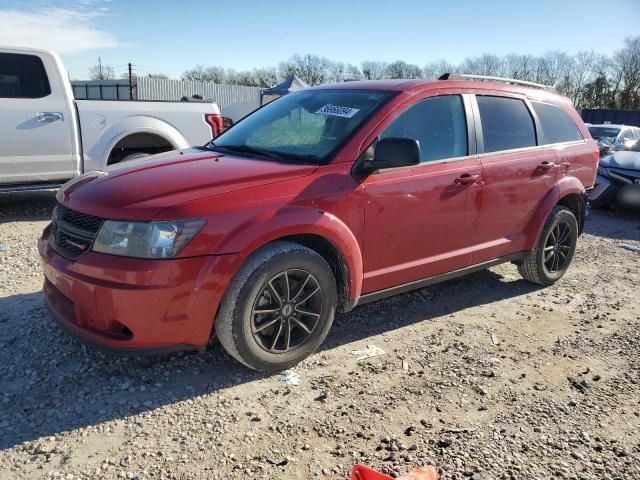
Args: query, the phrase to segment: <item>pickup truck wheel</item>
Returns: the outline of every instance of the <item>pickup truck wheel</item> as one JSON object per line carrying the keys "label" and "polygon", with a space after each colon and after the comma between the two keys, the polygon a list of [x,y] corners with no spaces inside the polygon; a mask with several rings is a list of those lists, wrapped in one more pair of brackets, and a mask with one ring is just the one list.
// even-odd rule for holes
{"label": "pickup truck wheel", "polygon": [[265,247],[249,257],[231,282],[223,298],[214,326],[215,332],[226,351],[237,360],[255,370],[270,372],[288,368],[298,363],[316,350],[328,334],[334,318],[337,301],[337,286],[332,270],[322,256],[307,247],[292,242],[278,241]]}
{"label": "pickup truck wheel", "polygon": [[127,155],[123,157],[120,161],[121,162],[132,160],[149,156],[151,155],[149,153],[141,152],[135,152]]}
{"label": "pickup truck wheel", "polygon": [[521,275],[528,281],[543,285],[551,285],[561,278],[566,272],[572,260],[575,251],[578,235],[578,222],[572,211],[565,206],[555,206],[547,220],[537,246],[526,254],[525,258],[518,268]]}

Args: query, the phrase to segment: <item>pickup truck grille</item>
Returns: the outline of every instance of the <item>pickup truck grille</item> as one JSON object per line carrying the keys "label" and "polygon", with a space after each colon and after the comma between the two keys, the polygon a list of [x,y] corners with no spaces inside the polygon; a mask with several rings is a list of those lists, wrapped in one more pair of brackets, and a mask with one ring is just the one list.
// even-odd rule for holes
{"label": "pickup truck grille", "polygon": [[53,214],[49,242],[54,249],[61,255],[68,259],[75,260],[90,250],[104,219],[72,210],[60,204],[55,207]]}

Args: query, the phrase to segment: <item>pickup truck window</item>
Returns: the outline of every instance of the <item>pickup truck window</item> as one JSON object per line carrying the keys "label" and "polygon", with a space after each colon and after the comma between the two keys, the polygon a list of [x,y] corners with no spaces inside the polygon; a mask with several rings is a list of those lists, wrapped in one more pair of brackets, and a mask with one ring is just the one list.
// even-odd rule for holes
{"label": "pickup truck window", "polygon": [[280,158],[285,161],[300,163],[322,163],[327,161],[375,111],[391,97],[392,93],[380,91],[330,90],[308,90],[287,95],[261,108],[215,139],[209,147],[214,149],[229,150],[242,154],[274,159]]}
{"label": "pickup truck window", "polygon": [[50,94],[51,90],[44,66],[40,58],[33,55],[6,53],[0,53],[0,98],[41,98]]}

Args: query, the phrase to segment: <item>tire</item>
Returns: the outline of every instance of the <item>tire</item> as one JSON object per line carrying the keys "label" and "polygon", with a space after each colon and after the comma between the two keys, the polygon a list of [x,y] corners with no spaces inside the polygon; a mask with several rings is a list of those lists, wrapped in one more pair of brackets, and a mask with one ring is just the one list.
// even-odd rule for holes
{"label": "tire", "polygon": [[[214,326],[215,331],[221,344],[230,355],[248,367],[258,371],[271,372],[288,368],[295,365],[314,352],[321,344],[330,330],[335,314],[337,302],[337,290],[335,278],[329,265],[318,253],[302,245],[285,241],[278,241],[264,247],[249,257],[234,277],[224,294]],[[304,300],[318,287],[319,291]]]}
{"label": "tire", "polygon": [[121,159],[120,159],[118,163],[141,158],[146,157],[151,155],[151,154],[143,152],[136,152],[128,154]]}
{"label": "tire", "polygon": [[[566,273],[574,255],[579,231],[577,219],[571,210],[563,206],[555,206],[547,219],[538,243],[534,249],[528,252],[518,269],[523,278],[533,283],[544,285],[552,285]],[[553,250],[549,250],[553,245]],[[557,242],[554,238],[561,241]]]}

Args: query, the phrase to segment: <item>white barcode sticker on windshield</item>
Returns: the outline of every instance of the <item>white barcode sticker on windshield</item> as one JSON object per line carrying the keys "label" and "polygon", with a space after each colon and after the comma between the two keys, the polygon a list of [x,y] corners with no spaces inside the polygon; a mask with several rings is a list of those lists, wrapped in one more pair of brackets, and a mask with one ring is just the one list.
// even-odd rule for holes
{"label": "white barcode sticker on windshield", "polygon": [[351,118],[360,111],[360,109],[349,107],[340,106],[328,104],[322,107],[314,113],[324,115],[337,116],[347,118]]}

